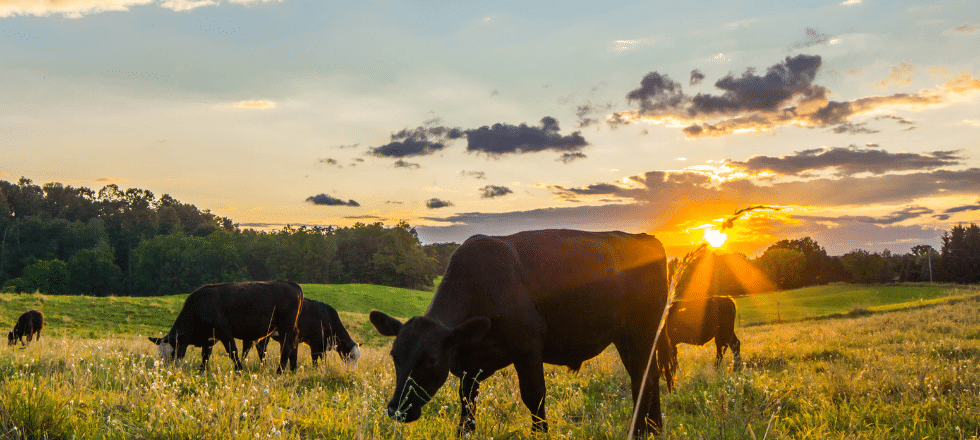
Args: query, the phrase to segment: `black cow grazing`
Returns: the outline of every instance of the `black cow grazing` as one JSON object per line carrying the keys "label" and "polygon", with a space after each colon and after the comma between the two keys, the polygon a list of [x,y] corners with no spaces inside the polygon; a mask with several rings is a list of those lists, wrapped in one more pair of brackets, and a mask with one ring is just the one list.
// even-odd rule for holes
{"label": "black cow grazing", "polygon": [[615,345],[631,379],[633,400],[640,413],[631,428],[635,433],[658,432],[661,427],[659,376],[664,373],[669,387],[673,385],[667,366],[669,345],[664,337],[657,343],[658,367],[647,375],[647,367],[667,300],[666,261],[663,246],[654,236],[616,232],[588,232],[568,230],[540,230],[495,237],[479,235],[469,238],[454,252],[443,279],[424,315],[413,317],[404,323],[377,310],[370,312],[370,320],[382,335],[395,336],[391,351],[396,373],[395,390],[386,410],[391,418],[408,423],[421,417],[421,409],[444,384],[450,372],[461,379],[458,394],[462,408],[457,433],[464,434],[475,429],[474,404],[480,382],[512,363],[518,376],[522,400],[532,414],[532,430],[546,432],[544,363],[567,366],[574,371],[585,361],[599,355],[610,343]]}
{"label": "black cow grazing", "polygon": [[288,281],[271,281],[267,282],[236,282],[204,285],[190,294],[168,334],[161,338],[148,338],[159,346],[161,356],[170,360],[183,358],[189,345],[202,347],[202,372],[206,367],[214,344],[220,341],[234,362],[236,370],[242,370],[235,339],[254,341],[265,337],[276,331],[280,332],[287,343],[282,344],[279,372],[284,368],[288,358],[291,369],[296,370],[297,326],[297,322],[303,299],[303,292],[298,284]]}
{"label": "black cow grazing", "polygon": [[[19,341],[25,349],[33,339],[40,340],[40,334],[44,324],[43,313],[37,310],[31,310],[22,314],[18,319],[12,331],[8,333],[8,345],[14,345]],[[26,344],[23,339],[24,337],[28,338]]]}
{"label": "black cow grazing", "polygon": [[716,366],[720,365],[726,349],[731,348],[734,359],[733,367],[736,371],[741,368],[740,343],[734,332],[734,324],[736,317],[736,306],[733,298],[725,297],[710,297],[706,299],[692,299],[676,300],[670,305],[665,327],[671,346],[671,356],[675,358],[677,352],[676,348],[677,344],[682,343],[701,346],[714,339],[716,347]]}
{"label": "black cow grazing", "polygon": [[[352,339],[340,320],[339,315],[335,309],[329,305],[318,301],[304,298],[298,322],[299,342],[308,344],[311,348],[312,363],[314,367],[318,365],[318,360],[327,352],[336,349],[342,360],[351,368],[356,368],[360,353],[359,345]],[[243,361],[254,342],[260,360],[264,360],[267,344],[271,338],[282,344],[280,333],[274,332],[271,336],[256,342],[248,341],[243,341]]]}

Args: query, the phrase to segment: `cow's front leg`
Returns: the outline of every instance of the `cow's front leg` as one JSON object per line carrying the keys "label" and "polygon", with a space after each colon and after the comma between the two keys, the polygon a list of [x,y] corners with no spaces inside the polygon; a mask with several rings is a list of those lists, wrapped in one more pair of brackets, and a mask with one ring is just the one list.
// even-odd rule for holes
{"label": "cow's front leg", "polygon": [[476,377],[476,374],[468,373],[464,373],[461,379],[458,392],[461,406],[460,421],[457,430],[457,436],[462,437],[469,433],[475,432],[476,428],[475,419],[476,401],[479,391],[480,384]]}
{"label": "cow's front leg", "polygon": [[742,363],[740,353],[740,342],[738,338],[733,333],[732,340],[730,344],[734,359],[733,364],[733,370],[738,371],[742,368]]}
{"label": "cow's front leg", "polygon": [[[202,372],[206,370],[207,364],[210,357],[213,349],[213,345],[206,345],[202,347],[202,363],[199,369]],[[183,352],[179,357],[183,358]],[[183,347],[186,351],[186,346]]]}
{"label": "cow's front leg", "polygon": [[240,359],[238,355],[238,351],[237,344],[234,338],[222,338],[222,343],[228,354],[231,358],[235,366],[235,370],[238,371],[244,370]]}
{"label": "cow's front leg", "polygon": [[548,432],[548,427],[546,417],[545,404],[546,388],[543,370],[543,361],[538,357],[521,361],[514,364],[518,377],[522,400],[532,414],[532,431],[541,432]]}

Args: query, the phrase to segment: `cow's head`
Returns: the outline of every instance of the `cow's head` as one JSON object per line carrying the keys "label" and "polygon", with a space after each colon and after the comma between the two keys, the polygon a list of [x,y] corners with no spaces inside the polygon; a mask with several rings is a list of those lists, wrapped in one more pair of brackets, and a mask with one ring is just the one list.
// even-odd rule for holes
{"label": "cow's head", "polygon": [[162,338],[150,337],[148,339],[158,346],[158,351],[160,358],[167,362],[172,362],[176,359],[182,359],[186,353],[187,345],[185,344],[178,343],[178,338],[172,334],[168,334]]}
{"label": "cow's head", "polygon": [[344,363],[350,368],[355,369],[357,368],[358,360],[361,356],[361,353],[359,347],[360,344],[355,343],[352,341],[348,343],[343,342],[337,343],[336,349]]}
{"label": "cow's head", "polygon": [[8,335],[8,345],[13,345],[16,343],[14,334],[13,332],[9,332]]}
{"label": "cow's head", "polygon": [[479,341],[490,327],[490,320],[485,317],[474,317],[451,329],[425,317],[417,316],[403,323],[378,311],[371,311],[370,316],[371,322],[382,335],[396,337],[391,350],[391,355],[395,366],[396,378],[395,390],[387,409],[389,417],[401,422],[413,422],[421,416],[421,409],[447,380],[450,369],[451,358],[457,347]]}

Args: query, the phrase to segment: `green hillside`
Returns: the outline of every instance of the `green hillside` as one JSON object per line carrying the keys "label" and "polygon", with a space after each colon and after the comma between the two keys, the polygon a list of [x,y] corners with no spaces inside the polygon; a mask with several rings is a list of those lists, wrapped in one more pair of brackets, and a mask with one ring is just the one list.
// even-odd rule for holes
{"label": "green hillside", "polygon": [[908,283],[910,284],[876,285],[835,284],[739,297],[736,301],[742,324],[782,321],[793,321],[854,312],[894,310],[956,299],[980,294],[980,287],[948,284]]}

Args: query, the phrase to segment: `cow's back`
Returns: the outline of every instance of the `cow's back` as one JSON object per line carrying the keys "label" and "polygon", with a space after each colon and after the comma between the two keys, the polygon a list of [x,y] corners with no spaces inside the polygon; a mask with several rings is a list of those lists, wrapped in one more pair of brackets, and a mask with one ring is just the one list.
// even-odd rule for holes
{"label": "cow's back", "polygon": [[654,315],[658,323],[666,302],[667,293],[665,253],[659,241],[650,235],[615,232],[598,233],[566,230],[527,231],[504,237],[473,236],[461,245],[451,259],[449,267],[426,315],[450,326],[473,316],[488,316],[492,322],[487,344],[517,344],[516,349],[533,349],[522,345],[539,344],[547,362],[572,366],[596,355],[610,343],[632,332],[646,332]]}
{"label": "cow's back", "polygon": [[185,334],[193,334],[195,339],[210,337],[209,329],[216,327],[228,328],[237,339],[254,340],[267,336],[273,329],[286,325],[293,327],[296,323],[303,298],[300,286],[296,283],[285,281],[271,281],[269,282],[236,282],[205,285],[190,294],[176,320],[172,331]]}

